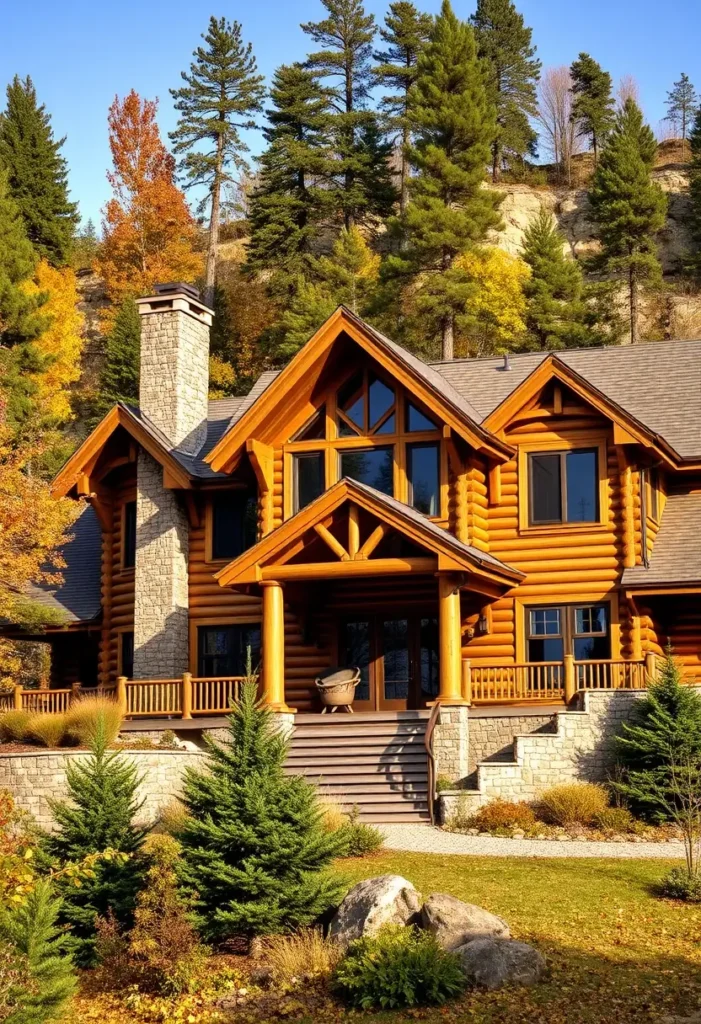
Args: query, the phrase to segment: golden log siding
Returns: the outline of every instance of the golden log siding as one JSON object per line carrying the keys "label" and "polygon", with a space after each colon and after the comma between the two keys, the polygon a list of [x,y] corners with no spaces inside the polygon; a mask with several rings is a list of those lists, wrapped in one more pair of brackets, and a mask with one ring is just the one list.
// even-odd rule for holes
{"label": "golden log siding", "polygon": [[[669,636],[690,680],[701,678],[701,613],[698,587],[672,599],[622,585],[621,574],[653,557],[669,491],[685,485],[691,470],[701,489],[701,466],[681,465],[673,449],[550,356],[482,421],[445,380],[343,310],[338,311],[218,440],[204,458],[211,477],[191,478],[125,410],[105,421],[58,477],[56,492],[86,496],[99,513],[103,529],[100,683],[117,687],[125,712],[133,717],[193,716],[224,713],[239,684],[239,677],[199,678],[198,638],[201,628],[239,625],[260,628],[262,637],[261,685],[267,701],[279,710],[319,711],[314,677],[341,660],[343,622],[396,616],[413,623],[436,619],[439,654],[438,703],[558,703],[582,690],[644,687]],[[137,451],[141,445],[163,465],[164,486],[180,491],[189,521],[188,583],[189,659],[184,676],[166,680],[124,680],[121,635],[134,629],[134,571],[123,565],[124,507],[135,496]],[[529,455],[582,449],[596,452],[599,476],[597,522],[532,526],[529,515]],[[392,491],[400,503],[410,502],[408,455],[411,444],[432,444],[438,448],[438,495],[434,516],[402,515],[396,505],[340,479],[341,453],[392,447]],[[603,605],[608,613],[608,657],[577,661],[571,648],[555,661],[528,661],[528,622],[531,609],[557,606],[562,609]],[[258,543],[230,563],[212,560],[212,499],[221,490],[245,484],[257,490]],[[362,373],[365,402],[371,378],[381,380],[394,394],[391,427],[340,432],[339,393],[356,373]],[[303,510],[295,512],[294,456],[306,451],[321,454],[325,492]],[[411,432],[406,425],[409,403],[425,418],[423,431]],[[318,432],[304,433],[318,415]]]}

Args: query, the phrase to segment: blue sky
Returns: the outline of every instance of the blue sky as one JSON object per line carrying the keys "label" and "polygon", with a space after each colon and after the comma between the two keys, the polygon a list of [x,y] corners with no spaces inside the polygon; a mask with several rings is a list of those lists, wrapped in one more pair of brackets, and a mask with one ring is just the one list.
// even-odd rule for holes
{"label": "blue sky", "polygon": [[[304,59],[310,40],[299,28],[300,22],[322,18],[321,0],[256,0],[251,4],[224,3],[215,8],[201,0],[121,0],[117,3],[88,0],[34,0],[31,6],[9,1],[2,5],[2,29],[0,33],[0,89],[16,73],[33,77],[39,96],[52,115],[56,134],[67,136],[64,152],[69,162],[72,196],[79,201],[82,215],[99,221],[100,210],[109,193],[105,175],[109,162],[106,121],[107,109],[115,94],[124,95],[133,87],[145,97],[160,99],[159,121],[164,136],[175,124],[168,88],[177,86],[211,14],[240,20],[246,40],[251,41],[261,70],[268,79],[278,64]],[[651,0],[520,0],[518,6],[528,23],[544,65],[569,64],[579,51],[589,51],[615,78],[631,73],[638,80],[644,112],[654,129],[663,115],[666,91],[684,70],[701,89],[701,69],[697,66],[698,41],[701,36],[701,4],[696,0],[668,0],[663,9]],[[367,0],[366,7],[382,22],[387,5],[384,0]],[[474,8],[474,0],[453,0],[456,13],[466,19]],[[417,0],[418,7],[435,13],[440,0]],[[260,144],[255,136],[251,141],[253,150]]]}

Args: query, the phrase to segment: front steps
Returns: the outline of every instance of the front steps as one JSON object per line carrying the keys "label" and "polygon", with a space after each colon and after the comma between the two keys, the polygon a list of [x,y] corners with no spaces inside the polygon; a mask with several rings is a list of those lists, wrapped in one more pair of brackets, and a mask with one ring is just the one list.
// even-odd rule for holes
{"label": "front steps", "polygon": [[289,772],[303,775],[318,785],[321,794],[348,810],[357,806],[361,820],[374,823],[429,822],[428,793],[428,763],[424,740],[429,711],[410,711],[406,712],[381,712],[350,715],[339,712],[332,714],[296,714],[286,767]]}

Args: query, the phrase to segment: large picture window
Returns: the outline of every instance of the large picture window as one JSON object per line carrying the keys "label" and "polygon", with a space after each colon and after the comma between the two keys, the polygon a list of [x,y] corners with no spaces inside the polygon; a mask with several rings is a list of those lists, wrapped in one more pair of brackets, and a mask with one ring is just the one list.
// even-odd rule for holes
{"label": "large picture window", "polygon": [[340,452],[340,476],[353,478],[359,482],[367,484],[388,495],[393,495],[393,449],[389,447],[380,447]]}
{"label": "large picture window", "polygon": [[256,543],[257,534],[257,499],[255,495],[245,491],[224,491],[213,495],[211,501],[211,559],[216,560],[232,560]]}
{"label": "large picture window", "polygon": [[260,662],[261,642],[260,625],[256,624],[203,626],[198,628],[198,676],[206,678],[212,678],[245,675],[249,651],[252,670],[256,670]]}
{"label": "large picture window", "polygon": [[599,474],[597,449],[576,449],[567,451],[534,453],[528,454],[529,476],[529,525],[543,525],[565,523],[590,523],[599,521]]}

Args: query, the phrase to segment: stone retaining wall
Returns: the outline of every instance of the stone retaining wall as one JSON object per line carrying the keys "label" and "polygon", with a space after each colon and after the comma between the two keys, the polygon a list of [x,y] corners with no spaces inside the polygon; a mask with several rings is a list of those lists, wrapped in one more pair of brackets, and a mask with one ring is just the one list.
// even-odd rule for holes
{"label": "stone retaining wall", "polygon": [[508,759],[512,757],[514,736],[524,734],[545,732],[553,733],[555,726],[553,713],[543,714],[527,714],[507,716],[501,715],[496,708],[493,715],[476,717],[472,712],[469,718],[469,743],[468,774],[472,775],[476,770],[478,764],[484,761]]}

